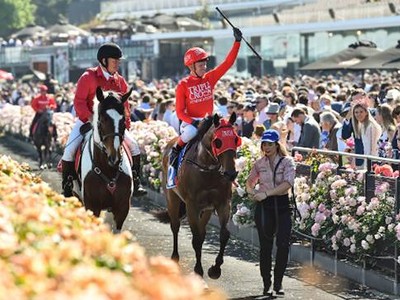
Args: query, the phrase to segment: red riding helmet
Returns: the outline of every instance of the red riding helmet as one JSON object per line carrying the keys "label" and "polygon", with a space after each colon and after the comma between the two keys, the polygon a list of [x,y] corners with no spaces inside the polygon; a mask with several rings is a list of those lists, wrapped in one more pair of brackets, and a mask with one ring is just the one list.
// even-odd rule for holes
{"label": "red riding helmet", "polygon": [[198,47],[194,47],[187,50],[184,56],[184,62],[185,66],[189,66],[195,63],[196,62],[206,59],[210,56],[209,55],[204,49]]}

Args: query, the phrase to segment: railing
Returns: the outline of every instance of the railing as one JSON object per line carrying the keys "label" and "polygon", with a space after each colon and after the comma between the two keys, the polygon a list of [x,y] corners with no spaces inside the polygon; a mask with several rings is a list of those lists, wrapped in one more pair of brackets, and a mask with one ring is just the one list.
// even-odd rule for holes
{"label": "railing", "polygon": [[[364,175],[363,184],[364,189],[363,193],[366,199],[368,203],[374,195],[376,185],[382,182],[388,182],[390,186],[390,191],[395,200],[395,210],[394,214],[398,214],[400,210],[400,177],[392,178],[378,176],[373,172],[372,167],[373,162],[390,164],[400,166],[400,160],[396,159],[385,158],[367,155],[361,155],[352,153],[313,149],[300,147],[294,147],[292,151],[293,156],[295,152],[308,153],[315,153],[329,156],[330,157],[339,157],[338,162],[338,166],[336,170],[337,174],[341,174],[346,171],[342,163],[342,157],[350,157],[354,159],[363,159],[366,163],[366,167]],[[393,248],[393,255],[389,255],[373,256],[368,256],[364,258],[362,262],[361,283],[366,287],[366,282],[367,258],[371,258],[382,261],[391,261],[394,263],[393,268],[394,275],[393,286],[393,292],[395,295],[399,295],[398,286],[399,279],[398,258],[398,248],[396,242]],[[295,234],[301,239],[306,239],[310,241],[310,264],[314,266],[314,261],[317,243],[323,240],[294,229]],[[310,186],[314,183],[317,174],[310,168],[308,171]],[[334,272],[337,276],[337,268],[339,252],[336,250],[334,253]],[[296,170],[296,176],[297,178],[299,167],[299,163]],[[298,213],[296,209],[295,214],[295,219]]]}
{"label": "railing", "polygon": [[[35,55],[48,56],[56,55],[57,50],[61,46],[35,46],[34,48],[18,47],[4,47],[0,48],[0,68],[8,67],[29,65]],[[127,59],[135,60],[154,56],[154,45],[153,41],[132,41],[128,40],[126,41],[121,41],[120,45],[123,49],[124,55]],[[95,61],[98,48],[98,45],[66,46],[64,46],[69,52],[69,59],[71,63],[86,61]]]}

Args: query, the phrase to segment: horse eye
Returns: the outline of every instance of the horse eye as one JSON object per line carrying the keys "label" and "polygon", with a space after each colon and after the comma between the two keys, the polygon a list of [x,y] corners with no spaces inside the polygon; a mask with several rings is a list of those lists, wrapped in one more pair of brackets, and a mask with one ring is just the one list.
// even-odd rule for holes
{"label": "horse eye", "polygon": [[214,144],[217,149],[221,148],[222,146],[222,141],[221,140],[217,138],[216,140],[215,138]]}

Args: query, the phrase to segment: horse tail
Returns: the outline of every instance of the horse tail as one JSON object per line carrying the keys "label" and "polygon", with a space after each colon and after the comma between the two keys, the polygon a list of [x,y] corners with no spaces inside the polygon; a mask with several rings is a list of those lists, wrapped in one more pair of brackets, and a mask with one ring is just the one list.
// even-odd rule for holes
{"label": "horse tail", "polygon": [[[166,210],[162,210],[152,211],[151,214],[155,217],[162,223],[170,223],[171,221],[168,211],[165,209]],[[182,201],[180,202],[179,213],[179,219],[182,220],[186,215],[186,204]]]}
{"label": "horse tail", "polygon": [[167,210],[160,210],[156,211],[153,211],[151,214],[155,217],[162,223],[170,223],[170,217]]}

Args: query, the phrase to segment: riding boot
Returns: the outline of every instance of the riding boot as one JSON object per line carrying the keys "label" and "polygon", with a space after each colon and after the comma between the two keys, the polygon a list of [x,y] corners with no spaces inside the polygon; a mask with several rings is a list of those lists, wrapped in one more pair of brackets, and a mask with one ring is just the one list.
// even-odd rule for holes
{"label": "riding boot", "polygon": [[75,171],[74,162],[66,161],[62,160],[62,183],[63,195],[66,197],[72,197],[73,195],[72,190],[73,192],[73,181],[75,177]]}
{"label": "riding boot", "polygon": [[171,149],[169,163],[172,166],[176,169],[178,168],[178,159],[180,151],[181,151],[183,147],[176,143]]}
{"label": "riding boot", "polygon": [[133,196],[139,197],[147,194],[147,190],[143,188],[143,187],[140,180],[140,168],[141,170],[140,163],[140,155],[135,155],[137,156],[132,156],[133,160],[132,172],[133,178],[134,187]]}

